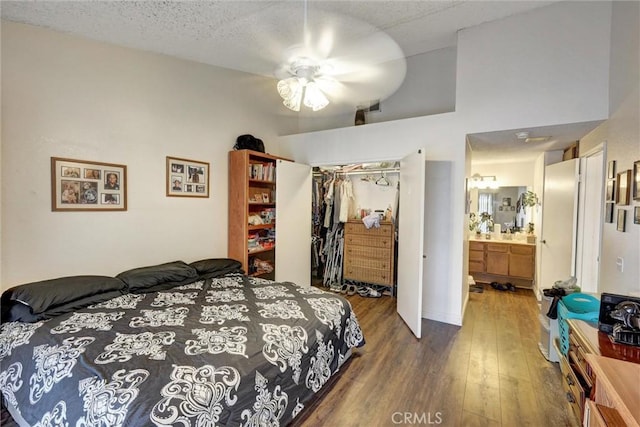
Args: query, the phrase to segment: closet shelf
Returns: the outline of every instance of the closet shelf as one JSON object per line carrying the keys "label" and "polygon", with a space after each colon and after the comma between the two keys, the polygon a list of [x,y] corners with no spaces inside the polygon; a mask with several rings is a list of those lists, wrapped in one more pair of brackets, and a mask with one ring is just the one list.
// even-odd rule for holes
{"label": "closet shelf", "polygon": [[258,230],[270,229],[275,228],[275,223],[271,223],[269,224],[249,225],[248,228],[249,231]]}
{"label": "closet shelf", "polygon": [[261,248],[252,250],[248,250],[248,254],[251,255],[253,255],[266,252],[273,251],[275,250],[275,245],[272,246],[268,248]]}

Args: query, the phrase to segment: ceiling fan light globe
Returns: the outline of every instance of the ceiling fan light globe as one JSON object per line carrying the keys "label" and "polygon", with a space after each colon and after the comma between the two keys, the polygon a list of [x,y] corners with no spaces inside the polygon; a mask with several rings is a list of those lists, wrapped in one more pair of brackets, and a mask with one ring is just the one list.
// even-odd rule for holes
{"label": "ceiling fan light globe", "polygon": [[293,77],[281,80],[277,84],[277,90],[280,96],[284,99],[289,99],[295,96],[296,91],[301,89],[300,83],[297,78]]}
{"label": "ceiling fan light globe", "polygon": [[284,105],[289,109],[293,111],[299,112],[300,111],[301,103],[301,96],[289,99],[284,99],[283,101],[283,105]]}
{"label": "ceiling fan light globe", "polygon": [[304,105],[310,108],[314,111],[320,110],[326,107],[329,103],[328,99],[324,94],[318,87],[315,82],[309,82],[306,86],[305,94],[304,99]]}

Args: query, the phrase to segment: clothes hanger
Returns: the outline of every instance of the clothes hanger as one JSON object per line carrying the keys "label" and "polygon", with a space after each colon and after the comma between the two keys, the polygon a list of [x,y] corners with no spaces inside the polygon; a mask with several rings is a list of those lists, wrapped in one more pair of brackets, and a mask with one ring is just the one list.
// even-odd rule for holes
{"label": "clothes hanger", "polygon": [[375,182],[377,185],[384,186],[390,186],[391,184],[388,180],[385,175],[385,172],[382,172],[382,176]]}

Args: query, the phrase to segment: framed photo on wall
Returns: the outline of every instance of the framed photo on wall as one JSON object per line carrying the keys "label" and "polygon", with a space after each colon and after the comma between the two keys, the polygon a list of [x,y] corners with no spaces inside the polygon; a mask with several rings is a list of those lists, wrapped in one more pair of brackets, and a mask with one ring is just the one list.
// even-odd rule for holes
{"label": "framed photo on wall", "polygon": [[166,197],[196,197],[209,198],[209,163],[188,159],[166,156]]}
{"label": "framed photo on wall", "polygon": [[633,169],[633,189],[632,194],[633,200],[637,200],[640,201],[640,160],[634,162]]}
{"label": "framed photo on wall", "polygon": [[126,185],[126,173],[127,169],[125,165],[52,157],[51,162],[52,211],[127,211]]}
{"label": "framed photo on wall", "polygon": [[631,170],[627,170],[617,174],[616,199],[616,203],[619,205],[628,205],[630,200],[631,174]]}
{"label": "framed photo on wall", "polygon": [[617,225],[616,227],[617,231],[625,232],[626,214],[626,210],[624,209],[619,208],[617,212]]}
{"label": "framed photo on wall", "polygon": [[607,181],[606,186],[606,201],[610,201],[614,203],[616,194],[615,190],[615,186],[616,182],[615,179],[611,179]]}
{"label": "framed photo on wall", "polygon": [[608,202],[606,203],[605,204],[605,222],[608,223],[613,223],[614,212],[614,208],[615,204],[612,202]]}
{"label": "framed photo on wall", "polygon": [[616,176],[616,161],[614,160],[612,160],[608,162],[607,174],[607,178],[610,179],[614,179]]}

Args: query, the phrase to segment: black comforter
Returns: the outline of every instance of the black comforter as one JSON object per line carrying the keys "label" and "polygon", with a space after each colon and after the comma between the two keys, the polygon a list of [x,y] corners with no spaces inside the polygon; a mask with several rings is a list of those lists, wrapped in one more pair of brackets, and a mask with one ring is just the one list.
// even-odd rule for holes
{"label": "black comforter", "polygon": [[364,345],[361,329],[348,301],[340,296],[315,289],[232,274],[224,277],[203,280],[162,291],[143,294],[127,294],[77,311],[34,323],[8,322],[0,328],[0,388],[5,402],[18,424],[36,426],[215,426],[268,426],[285,425],[295,418],[344,362],[353,348]]}

